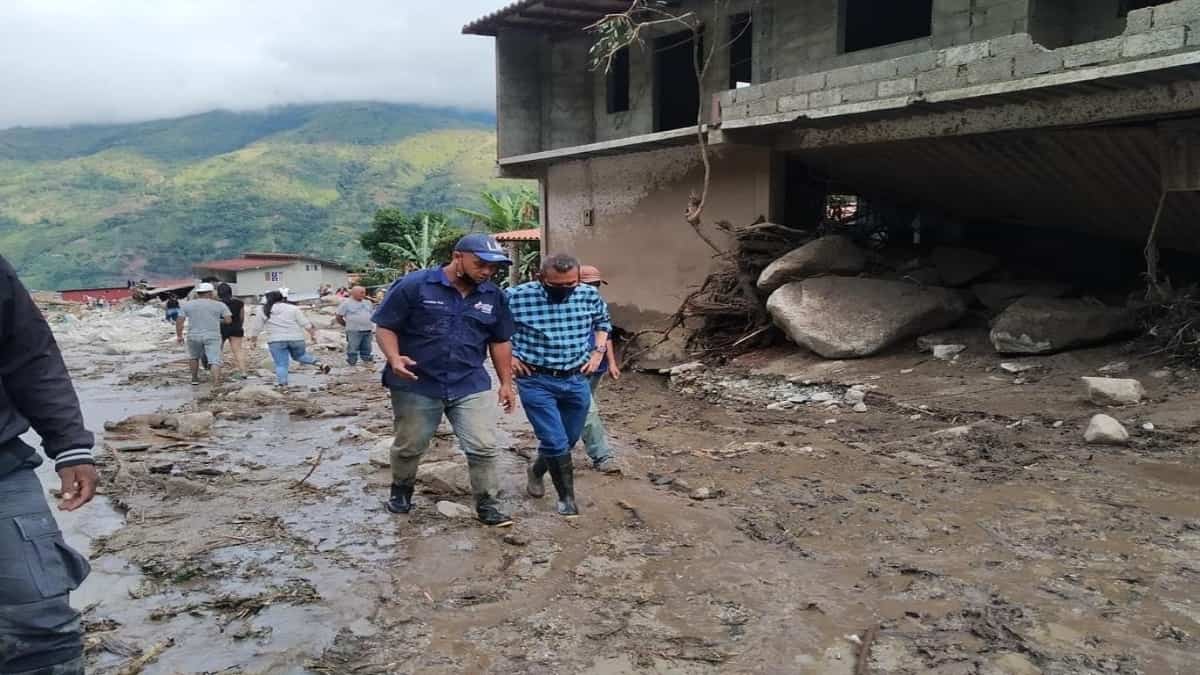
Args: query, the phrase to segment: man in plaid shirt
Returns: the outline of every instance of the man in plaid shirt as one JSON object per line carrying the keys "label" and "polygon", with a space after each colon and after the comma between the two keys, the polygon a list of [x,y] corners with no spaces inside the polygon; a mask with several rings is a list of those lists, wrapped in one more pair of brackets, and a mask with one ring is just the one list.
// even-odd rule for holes
{"label": "man in plaid shirt", "polygon": [[512,337],[513,365],[522,405],[539,441],[538,458],[529,466],[527,492],[534,497],[544,496],[543,476],[549,473],[558,495],[559,514],[570,516],[579,514],[574,495],[571,450],[581,436],[591,399],[589,376],[599,368],[606,355],[611,325],[606,304],[594,287],[581,284],[580,265],[575,258],[562,254],[548,256],[543,262],[538,280],[508,290],[508,301],[516,329]]}

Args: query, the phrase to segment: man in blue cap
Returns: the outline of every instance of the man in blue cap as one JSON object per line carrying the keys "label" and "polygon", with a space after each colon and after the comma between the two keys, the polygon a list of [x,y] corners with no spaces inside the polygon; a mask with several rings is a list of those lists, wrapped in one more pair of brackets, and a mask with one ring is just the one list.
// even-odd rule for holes
{"label": "man in blue cap", "polygon": [[507,414],[515,410],[510,339],[515,329],[504,292],[490,280],[502,267],[512,263],[500,245],[487,234],[469,234],[458,241],[451,261],[444,267],[414,271],[393,285],[372,318],[378,328],[377,341],[388,364],[382,379],[391,392],[395,434],[391,454],[392,485],[387,510],[399,514],[410,512],[418,465],[444,414],[449,420],[468,462],[470,482],[480,522],[496,526],[511,524],[511,519],[499,509],[496,470],[495,413],[488,397],[492,382],[482,363],[488,352],[500,381],[498,403]]}

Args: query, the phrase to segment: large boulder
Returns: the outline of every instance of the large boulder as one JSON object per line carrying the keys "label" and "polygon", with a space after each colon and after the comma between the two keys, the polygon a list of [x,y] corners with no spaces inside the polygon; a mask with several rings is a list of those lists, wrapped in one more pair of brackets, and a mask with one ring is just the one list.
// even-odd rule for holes
{"label": "large boulder", "polygon": [[1087,397],[1093,403],[1100,405],[1131,405],[1139,403],[1146,392],[1142,385],[1137,379],[1130,379],[1099,377],[1081,377]]}
{"label": "large boulder", "polygon": [[787,283],[822,274],[857,274],[865,269],[866,259],[864,252],[847,237],[839,235],[830,235],[815,240],[793,250],[770,264],[761,274],[757,283],[759,289],[768,292],[773,291]]}
{"label": "large boulder", "polygon": [[945,285],[953,287],[963,286],[995,269],[999,262],[998,258],[989,254],[970,249],[949,247],[938,247],[931,253],[931,259]]}
{"label": "large boulder", "polygon": [[179,434],[185,436],[203,436],[209,434],[214,422],[214,414],[206,411],[194,413],[181,414],[167,420],[165,426],[174,430]]}
{"label": "large boulder", "polygon": [[416,479],[423,492],[442,495],[467,495],[471,494],[470,484],[466,464],[460,461],[437,461],[435,462],[425,462],[419,465]]}
{"label": "large boulder", "polygon": [[967,308],[960,296],[952,290],[936,287],[920,287],[907,283],[864,278],[822,277],[783,285],[768,298],[767,307],[775,323],[796,342],[827,358],[851,358],[871,355],[900,340],[947,327],[963,316]]}
{"label": "large boulder", "polygon": [[971,285],[971,290],[983,305],[989,309],[997,312],[1001,311],[1019,299],[1028,296],[1054,298],[1064,297],[1072,291],[1069,285],[1052,282],[1020,281],[1011,282],[988,282]]}
{"label": "large boulder", "polygon": [[1110,416],[1102,414],[1098,414],[1092,417],[1085,432],[1085,439],[1088,444],[1101,445],[1124,445],[1128,443],[1130,438],[1129,433],[1121,423]]}
{"label": "large boulder", "polygon": [[1045,354],[1104,342],[1136,331],[1138,327],[1135,315],[1127,310],[1109,307],[1081,300],[1025,297],[1012,304],[996,318],[989,337],[997,352],[1012,354]]}

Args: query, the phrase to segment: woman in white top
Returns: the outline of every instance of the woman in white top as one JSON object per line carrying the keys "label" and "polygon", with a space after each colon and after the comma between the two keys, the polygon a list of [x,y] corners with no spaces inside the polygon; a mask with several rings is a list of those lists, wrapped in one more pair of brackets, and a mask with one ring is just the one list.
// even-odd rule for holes
{"label": "woman in white top", "polygon": [[289,302],[280,291],[272,291],[266,294],[266,303],[251,328],[251,345],[255,346],[259,333],[265,333],[268,346],[274,364],[278,386],[286,386],[288,382],[288,369],[291,359],[304,364],[314,365],[325,374],[331,369],[328,365],[324,365],[315,357],[306,352],[305,332],[316,342],[315,327],[299,308]]}

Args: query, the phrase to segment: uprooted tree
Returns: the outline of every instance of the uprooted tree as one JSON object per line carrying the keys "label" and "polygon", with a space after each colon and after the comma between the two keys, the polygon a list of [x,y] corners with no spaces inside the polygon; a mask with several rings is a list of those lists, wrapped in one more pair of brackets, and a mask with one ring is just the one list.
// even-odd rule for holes
{"label": "uprooted tree", "polygon": [[[697,100],[696,145],[703,168],[703,179],[699,189],[691,191],[684,212],[684,220],[722,263],[719,270],[709,275],[700,286],[686,297],[665,330],[644,331],[637,336],[657,334],[661,337],[652,347],[669,339],[672,332],[691,318],[700,318],[704,323],[689,339],[689,344],[706,352],[724,351],[743,346],[754,346],[757,339],[769,330],[770,322],[756,288],[757,274],[778,254],[802,243],[805,232],[761,221],[737,226],[721,220],[713,225],[732,236],[734,246],[725,250],[703,228],[703,215],[709,199],[713,168],[707,128],[704,123],[704,106]],[[690,33],[697,90],[703,93],[705,80],[718,52],[729,47],[740,35],[725,43],[713,39],[707,49],[703,42],[704,18],[697,11],[673,10],[648,0],[633,0],[626,11],[609,14],[586,29],[595,36],[590,55],[593,70],[608,73],[619,52],[635,47],[644,48],[648,36],[670,30]],[[712,17],[727,16],[730,0],[712,0]],[[742,30],[750,30],[749,23]]]}

